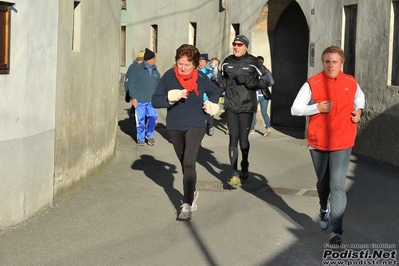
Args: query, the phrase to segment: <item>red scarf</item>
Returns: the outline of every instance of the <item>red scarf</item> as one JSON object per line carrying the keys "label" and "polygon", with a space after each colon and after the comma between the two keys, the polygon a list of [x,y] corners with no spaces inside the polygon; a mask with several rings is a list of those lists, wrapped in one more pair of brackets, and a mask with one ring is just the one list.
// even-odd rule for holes
{"label": "red scarf", "polygon": [[193,69],[193,70],[190,74],[182,75],[184,74],[179,74],[177,65],[174,66],[174,71],[179,82],[181,86],[189,92],[193,92],[192,91],[198,96],[199,94],[197,89],[198,85],[197,84],[198,72],[197,68]]}

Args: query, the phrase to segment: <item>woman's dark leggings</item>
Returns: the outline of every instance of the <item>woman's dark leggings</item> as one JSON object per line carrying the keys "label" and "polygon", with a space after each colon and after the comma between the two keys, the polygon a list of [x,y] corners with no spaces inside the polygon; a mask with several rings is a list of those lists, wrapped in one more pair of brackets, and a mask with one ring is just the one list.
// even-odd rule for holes
{"label": "woman's dark leggings", "polygon": [[229,130],[230,130],[229,147],[228,147],[230,162],[233,171],[238,171],[237,161],[238,163],[238,142],[239,142],[242,155],[241,168],[248,168],[248,157],[250,146],[248,138],[253,116],[253,113],[235,113],[229,110],[225,110],[226,118]]}
{"label": "woman's dark leggings", "polygon": [[196,163],[201,142],[206,132],[206,128],[194,127],[186,131],[168,130],[169,135],[171,139],[175,152],[181,164],[183,173],[183,180],[184,202],[182,203],[187,203],[191,205],[194,197],[194,192],[196,189],[196,182],[197,178],[196,169]]}
{"label": "woman's dark leggings", "polygon": [[317,183],[316,183],[321,209],[327,210],[327,203],[329,198],[331,211],[331,223],[334,231],[338,230],[342,232],[342,223],[347,201],[345,188],[345,184],[352,148],[334,151],[323,151],[315,149],[310,149],[310,152],[317,177]]}

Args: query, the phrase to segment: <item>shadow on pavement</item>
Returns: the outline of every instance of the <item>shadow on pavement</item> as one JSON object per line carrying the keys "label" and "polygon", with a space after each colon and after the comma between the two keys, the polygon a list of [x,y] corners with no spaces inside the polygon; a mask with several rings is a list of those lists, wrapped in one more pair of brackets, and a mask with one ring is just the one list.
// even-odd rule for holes
{"label": "shadow on pavement", "polygon": [[151,155],[142,154],[139,160],[134,161],[131,167],[134,170],[139,170],[143,171],[145,175],[158,185],[163,188],[166,194],[176,210],[177,215],[179,214],[180,210],[182,194],[178,190],[173,187],[174,178],[173,174],[177,173],[176,166],[162,161],[157,160]]}
{"label": "shadow on pavement", "polygon": [[[257,173],[249,172],[249,179],[243,183],[241,189],[266,202],[276,207],[288,217],[301,227],[307,231],[312,230],[316,227],[315,223],[312,218],[302,213],[299,213],[294,210],[282,199],[280,195],[276,194],[268,184],[266,177]],[[221,181],[224,189],[230,189],[229,185],[226,183],[230,174],[230,165],[226,164],[220,164],[213,155],[214,151],[201,147],[199,152],[198,161],[209,173]],[[215,170],[214,168],[218,169],[219,171]]]}
{"label": "shadow on pavement", "polygon": [[128,114],[129,118],[125,118],[124,120],[120,120],[118,121],[118,125],[121,131],[128,135],[136,142],[137,142],[137,134],[136,125],[134,117],[130,115],[130,107],[129,109],[125,109],[127,114]]}

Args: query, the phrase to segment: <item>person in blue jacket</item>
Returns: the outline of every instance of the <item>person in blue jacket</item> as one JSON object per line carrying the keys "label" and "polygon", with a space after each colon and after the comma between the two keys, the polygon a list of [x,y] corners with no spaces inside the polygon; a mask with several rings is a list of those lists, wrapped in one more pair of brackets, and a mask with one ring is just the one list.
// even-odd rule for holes
{"label": "person in blue jacket", "polygon": [[137,143],[139,146],[143,146],[146,140],[148,145],[153,146],[155,143],[154,136],[154,132],[158,115],[157,110],[152,106],[151,101],[152,96],[160,79],[161,76],[157,69],[156,64],[155,66],[156,57],[154,52],[146,48],[144,55],[144,61],[133,68],[128,74],[126,81],[132,104],[136,108],[136,113]]}
{"label": "person in blue jacket", "polygon": [[[183,175],[183,202],[178,219],[187,221],[191,219],[192,211],[197,210],[197,205],[198,191],[196,191],[196,182],[197,178],[196,169],[196,163],[201,142],[206,132],[207,126],[207,113],[213,115],[219,112],[218,99],[220,94],[219,90],[206,75],[197,69],[199,62],[200,54],[198,50],[195,46],[188,44],[182,44],[176,51],[175,59],[176,63],[173,68],[169,69],[160,80],[151,100],[152,105],[156,108],[167,108],[166,126],[176,154],[181,164]],[[204,102],[204,94],[209,98]]]}
{"label": "person in blue jacket", "polygon": [[[128,81],[127,77],[130,76],[131,73],[130,73],[134,68],[137,65],[143,62],[144,56],[144,52],[142,49],[137,55],[136,59],[135,59],[129,67],[125,75],[124,83],[125,91],[125,99],[127,103],[131,103],[131,101],[128,88],[128,84],[127,81]],[[129,111],[129,118],[132,119],[134,118],[135,114],[135,107],[131,104],[131,108]]]}
{"label": "person in blue jacket", "polygon": [[[200,54],[199,64],[197,68],[200,71],[207,75],[210,80],[213,81],[217,78],[217,74],[218,70],[214,67],[213,62],[209,60],[208,55],[209,54]],[[211,137],[214,133],[214,126],[213,128],[214,122],[214,116],[209,114],[207,114],[207,134]],[[204,101],[208,100],[207,99],[207,95],[205,93],[204,97]],[[212,67],[207,66],[208,62]]]}

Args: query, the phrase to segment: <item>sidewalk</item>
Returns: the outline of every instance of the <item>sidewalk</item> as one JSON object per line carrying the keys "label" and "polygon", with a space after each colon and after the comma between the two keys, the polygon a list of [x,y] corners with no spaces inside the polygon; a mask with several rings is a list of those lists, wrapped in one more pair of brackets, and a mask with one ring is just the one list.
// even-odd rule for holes
{"label": "sidewalk", "polygon": [[[218,124],[213,137],[205,136],[201,148],[197,166],[199,195],[198,208],[190,222],[176,222],[176,213],[180,208],[182,196],[182,172],[165,129],[165,109],[160,110],[154,146],[137,147],[133,139],[134,122],[128,120],[127,111],[129,106],[121,95],[119,103],[117,142],[117,154],[114,162],[91,183],[58,202],[51,208],[15,227],[0,231],[0,265],[213,265],[322,265],[322,256],[331,231],[320,231],[318,223],[318,199],[315,192],[316,179],[305,140],[288,135],[275,129],[267,139],[260,134],[250,135],[250,179],[238,190],[227,190],[224,184],[230,172],[227,152],[228,136],[224,134],[222,123]],[[399,244],[398,214],[399,168],[361,157],[352,156],[347,182],[348,205],[344,222],[344,244]]]}

